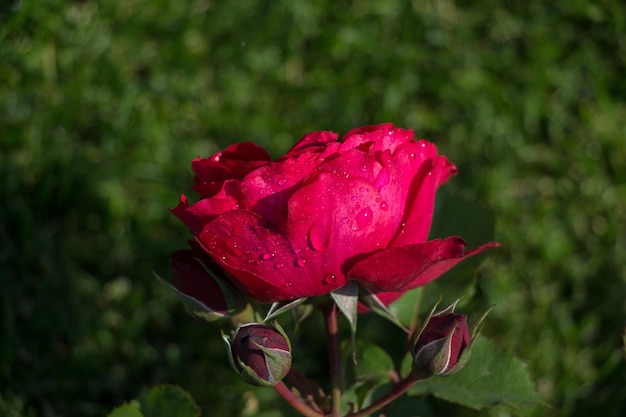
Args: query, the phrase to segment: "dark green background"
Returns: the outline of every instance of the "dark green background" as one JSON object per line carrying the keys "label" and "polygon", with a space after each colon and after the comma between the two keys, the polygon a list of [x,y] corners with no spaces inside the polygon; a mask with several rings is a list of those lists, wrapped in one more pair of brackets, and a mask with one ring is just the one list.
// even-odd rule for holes
{"label": "dark green background", "polygon": [[[626,233],[626,9],[621,1],[337,1],[177,1],[171,0],[3,1],[0,14],[0,416],[100,416],[137,395],[143,386],[169,381],[190,390],[209,416],[284,416],[271,390],[255,390],[238,381],[228,368],[218,330],[195,321],[152,274],[168,275],[168,253],[185,245],[187,230],[168,213],[182,192],[190,194],[190,160],[237,141],[250,140],[266,146],[275,157],[310,130],[332,130],[342,133],[355,126],[388,121],[415,129],[418,136],[430,139],[462,172],[445,187],[449,192],[488,206],[497,218],[496,238],[504,245],[483,266],[477,291],[486,306],[496,302],[485,333],[526,361],[544,401],[556,408],[531,408],[532,416],[619,416],[626,394],[626,369],[621,341],[625,319]],[[430,405],[442,415],[486,415],[432,401]],[[490,415],[510,415],[499,408]],[[253,414],[257,398],[261,412]]]}

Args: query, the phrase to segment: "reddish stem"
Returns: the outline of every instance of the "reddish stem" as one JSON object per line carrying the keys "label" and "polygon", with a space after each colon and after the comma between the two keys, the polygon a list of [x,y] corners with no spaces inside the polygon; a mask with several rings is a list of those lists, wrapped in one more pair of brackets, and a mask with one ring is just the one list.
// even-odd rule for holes
{"label": "reddish stem", "polygon": [[332,403],[331,414],[332,417],[340,417],[341,413],[342,382],[341,375],[340,355],[339,348],[338,328],[337,319],[337,305],[333,302],[324,309],[325,322],[326,327],[330,366],[331,390],[331,405]]}
{"label": "reddish stem", "polygon": [[304,416],[307,417],[324,417],[324,415],[317,412],[310,407],[299,399],[284,383],[281,381],[273,387],[277,393],[283,397],[290,405]]}
{"label": "reddish stem", "polygon": [[374,403],[367,407],[354,413],[350,413],[345,416],[347,417],[365,417],[374,412],[384,407],[396,399],[403,394],[417,382],[417,379],[410,375],[393,387],[391,391],[386,395]]}

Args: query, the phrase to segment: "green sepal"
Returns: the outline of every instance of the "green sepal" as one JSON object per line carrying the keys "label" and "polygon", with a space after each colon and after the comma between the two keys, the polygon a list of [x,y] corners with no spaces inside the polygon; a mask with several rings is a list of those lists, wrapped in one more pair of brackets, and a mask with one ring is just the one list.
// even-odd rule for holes
{"label": "green sepal", "polygon": [[492,311],[495,305],[493,305],[473,324],[472,328],[472,332],[470,342],[461,355],[458,360],[455,366],[445,374],[447,375],[451,375],[455,374],[464,368],[470,358],[472,351],[477,340],[483,328],[482,324],[486,318],[488,314]]}
{"label": "green sepal", "polygon": [[358,306],[358,284],[354,281],[349,281],[346,285],[330,293],[332,299],[343,314],[349,321],[351,332],[351,341],[353,362],[356,363],[355,343],[357,326]]}
{"label": "green sepal", "polygon": [[209,323],[218,323],[222,322],[238,312],[244,309],[246,305],[245,299],[242,294],[237,291],[231,284],[225,282],[211,273],[199,259],[199,262],[206,271],[217,284],[225,300],[228,310],[226,314],[214,310],[196,298],[182,292],[155,273],[154,274],[159,281],[166,286],[179,297],[189,312],[193,315]]}
{"label": "green sepal", "polygon": [[[444,339],[440,339],[433,341],[419,349],[414,356],[414,374],[421,379],[440,375],[447,374],[446,369],[450,361],[451,345],[452,339],[454,332],[450,332]],[[420,365],[427,364],[427,368]]]}
{"label": "green sepal", "polygon": [[414,331],[411,340],[410,347],[414,347],[418,339],[428,324],[432,316],[435,315],[435,311],[438,306],[442,300],[441,295],[437,302],[436,302],[427,316]]}
{"label": "green sepal", "polygon": [[226,345],[227,356],[232,369],[234,369],[236,373],[240,375],[241,374],[237,367],[235,363],[235,360],[232,354],[231,338],[227,335],[225,334],[223,330],[221,330],[221,334],[222,338]]}
{"label": "green sepal", "polygon": [[304,297],[298,299],[286,301],[287,302],[273,302],[266,316],[261,323],[265,323],[283,313],[291,310],[303,303],[308,298]]}
{"label": "green sepal", "polygon": [[368,307],[375,313],[390,321],[404,331],[404,332],[409,333],[409,330],[393,312],[377,297],[375,293],[366,288],[365,289],[361,288],[365,292],[360,294],[359,299]]}

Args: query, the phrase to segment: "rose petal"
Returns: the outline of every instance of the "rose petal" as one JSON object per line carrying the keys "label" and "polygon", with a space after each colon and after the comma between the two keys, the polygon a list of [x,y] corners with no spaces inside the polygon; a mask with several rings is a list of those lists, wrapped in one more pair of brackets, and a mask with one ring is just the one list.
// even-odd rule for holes
{"label": "rose petal", "polygon": [[171,265],[173,273],[172,280],[173,285],[181,292],[199,301],[211,310],[220,313],[227,314],[228,308],[225,298],[219,285],[207,272],[205,268],[192,250],[181,250],[171,254]]}
{"label": "rose petal", "polygon": [[319,163],[317,154],[304,154],[297,157],[270,163],[252,172],[242,180],[241,185],[243,196],[242,207],[258,214],[271,224],[276,225],[284,223],[287,218],[288,200],[303,180],[312,172],[316,170]]}
{"label": "rose petal", "polygon": [[393,124],[387,124],[373,125],[354,129],[348,132],[342,139],[343,144],[341,148],[342,151],[348,149],[357,148],[361,145],[372,141],[375,145],[375,151],[382,150],[388,150],[393,153],[397,147],[408,141],[413,139],[414,135],[412,130],[396,128]]}
{"label": "rose petal", "polygon": [[355,279],[374,292],[395,292],[406,291],[426,284],[436,279],[461,261],[492,247],[499,246],[498,242],[490,242],[472,250],[464,252],[466,245],[464,240],[459,237],[449,237],[442,240],[438,239],[427,242],[400,247],[391,248],[377,252],[355,264],[348,273],[349,279]]}
{"label": "rose petal", "polygon": [[309,243],[315,250],[329,253],[330,267],[340,267],[343,272],[347,271],[355,261],[354,256],[363,256],[388,244],[394,231],[389,228],[389,213],[380,207],[381,197],[372,184],[358,177],[346,177],[341,173],[321,172],[308,184],[294,194],[289,203],[289,220],[287,225],[290,235],[295,237],[308,234]]}
{"label": "rose petal", "polygon": [[299,238],[291,237],[270,225],[255,213],[240,210],[227,212],[217,217],[207,225],[197,239],[202,246],[221,267],[231,275],[231,280],[238,288],[249,296],[261,302],[279,301],[325,294],[344,285],[346,281],[342,273],[333,274],[329,268],[328,254],[311,250],[306,243],[306,235]]}
{"label": "rose petal", "polygon": [[336,151],[340,144],[335,145],[330,142],[336,141],[338,136],[337,134],[329,131],[319,131],[310,133],[301,138],[286,154],[278,159],[278,161],[299,156],[299,155],[307,153],[323,153],[327,154]]}
{"label": "rose petal", "polygon": [[197,235],[202,231],[204,225],[220,214],[227,211],[238,209],[240,201],[242,197],[238,181],[234,180],[228,180],[223,183],[220,191],[212,197],[203,199],[194,204],[189,206],[185,195],[181,195],[180,201],[176,208],[169,210],[187,225],[192,234]]}
{"label": "rose petal", "polygon": [[390,246],[397,247],[423,242],[428,238],[434,211],[435,194],[438,188],[453,175],[457,173],[456,167],[443,156],[437,156],[437,150],[433,144],[425,141],[419,141],[419,147],[424,151],[415,157],[422,160],[419,170],[414,177],[407,196],[404,221],[404,227],[398,232]]}
{"label": "rose petal", "polygon": [[204,197],[210,197],[221,188],[222,182],[229,179],[241,179],[250,172],[270,162],[271,158],[265,149],[251,142],[243,142],[231,145],[224,150],[216,153],[208,158],[197,158],[192,161],[192,168],[195,173],[194,184],[194,190]]}

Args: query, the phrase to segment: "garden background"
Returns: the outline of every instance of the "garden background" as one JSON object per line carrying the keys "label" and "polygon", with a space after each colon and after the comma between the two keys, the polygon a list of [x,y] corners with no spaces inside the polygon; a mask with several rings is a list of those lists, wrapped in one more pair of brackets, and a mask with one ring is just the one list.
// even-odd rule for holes
{"label": "garden background", "polygon": [[[229,368],[218,330],[193,319],[152,273],[168,276],[169,253],[186,245],[187,231],[169,212],[182,192],[191,194],[190,160],[238,141],[256,141],[277,157],[308,131],[320,130],[345,131],[364,124],[392,122],[432,141],[461,171],[445,187],[446,192],[489,207],[497,219],[495,238],[504,245],[484,258],[475,292],[483,308],[496,303],[484,333],[524,360],[547,406],[518,411],[496,408],[489,415],[572,416],[622,416],[626,399],[626,369],[622,342],[626,307],[626,13],[622,0],[514,1],[299,1],[24,0],[2,2],[0,15],[0,415],[10,417],[104,416],[114,407],[137,396],[143,387],[168,381],[191,391],[208,416],[290,416],[272,390],[255,389],[241,382]],[[450,416],[488,415],[429,399],[431,409]],[[472,224],[473,218],[460,211],[457,221]]]}

